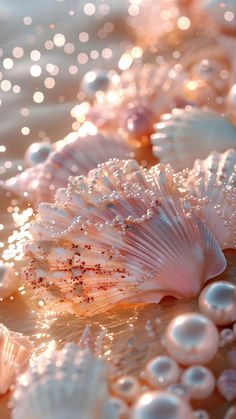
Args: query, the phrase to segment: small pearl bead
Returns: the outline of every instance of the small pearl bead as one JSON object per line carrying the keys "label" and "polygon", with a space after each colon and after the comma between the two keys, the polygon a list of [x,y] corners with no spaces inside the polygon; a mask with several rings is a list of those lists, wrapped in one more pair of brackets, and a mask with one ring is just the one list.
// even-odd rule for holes
{"label": "small pearl bead", "polygon": [[209,362],[215,355],[218,349],[219,341],[219,334],[217,329],[213,322],[204,315],[197,313],[187,313],[180,315],[173,319],[168,326],[166,332],[166,349],[176,361],[184,365],[196,364]]}
{"label": "small pearl bead", "polygon": [[167,390],[179,397],[183,399],[188,402],[190,398],[190,394],[189,390],[185,385],[176,383],[178,384],[176,384],[172,385],[167,388]]}
{"label": "small pearl bead", "polygon": [[96,92],[101,91],[105,92],[108,88],[110,84],[110,78],[107,72],[103,70],[93,70],[95,71],[90,71],[86,73],[82,80],[81,87],[85,94],[89,99],[94,99],[95,97]]}
{"label": "small pearl bead", "polygon": [[189,390],[190,394],[190,398],[195,399],[202,399],[206,398],[211,395],[214,390],[215,386],[215,379],[212,373],[208,368],[201,366],[194,366],[187,369],[183,374],[181,378],[181,383],[186,386]]}
{"label": "small pearl bead", "polygon": [[117,419],[127,419],[129,415],[129,409],[126,403],[122,400],[118,398],[112,397],[110,397],[108,403],[106,410],[108,419],[113,417]]}
{"label": "small pearl bead", "polygon": [[236,286],[228,282],[220,281],[211,284],[204,288],[199,297],[199,305],[200,311],[211,319],[215,324],[220,325],[224,325],[232,323],[236,320]]}
{"label": "small pearl bead", "polygon": [[135,404],[132,410],[131,419],[155,419],[159,418],[172,419],[190,419],[192,416],[192,412],[190,406],[185,401],[171,393],[166,391],[160,391],[154,392],[148,392],[142,395]]}
{"label": "small pearl bead", "polygon": [[112,390],[115,396],[116,396],[123,399],[127,402],[130,403],[134,401],[137,398],[141,391],[141,387],[138,380],[134,377],[132,376],[127,375],[119,377],[113,384],[112,382]]}
{"label": "small pearl bead", "polygon": [[177,363],[170,357],[166,356],[159,356],[149,361],[145,369],[144,373],[144,377],[149,385],[154,388],[164,388],[172,384],[176,383],[180,375],[180,370]]}
{"label": "small pearl bead", "polygon": [[208,412],[202,409],[199,409],[193,412],[193,418],[200,419],[208,419],[210,418],[208,413],[206,413]]}
{"label": "small pearl bead", "polygon": [[221,329],[220,336],[220,340],[222,340],[224,344],[228,343],[232,343],[234,340],[234,334],[232,329],[226,328],[222,330]]}
{"label": "small pearl bead", "polygon": [[52,145],[49,143],[45,142],[39,143],[32,143],[27,150],[25,154],[25,160],[27,165],[31,167],[32,167],[44,162],[52,151]]}

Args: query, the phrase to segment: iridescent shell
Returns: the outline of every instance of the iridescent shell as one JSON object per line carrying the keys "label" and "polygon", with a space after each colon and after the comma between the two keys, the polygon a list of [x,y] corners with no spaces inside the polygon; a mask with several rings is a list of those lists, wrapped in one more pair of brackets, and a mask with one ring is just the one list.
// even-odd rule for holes
{"label": "iridescent shell", "polygon": [[227,369],[229,370],[224,370],[220,375],[217,380],[217,388],[220,394],[229,402],[235,399],[236,397],[236,369]]}
{"label": "iridescent shell", "polygon": [[32,352],[33,348],[31,343],[28,337],[16,332],[8,330],[3,324],[0,324],[0,394],[5,394],[13,383],[14,383],[18,375],[25,371],[28,365]]}
{"label": "iridescent shell", "polygon": [[196,160],[192,169],[181,172],[178,176],[180,180],[180,187],[196,212],[205,222],[220,244],[221,248],[236,248],[236,150],[231,149],[223,153],[213,152],[204,160]]}
{"label": "iridescent shell", "polygon": [[174,109],[171,114],[163,115],[162,122],[156,124],[156,133],[152,135],[153,151],[154,155],[163,163],[170,163],[173,168],[177,171],[187,167],[192,167],[193,163],[198,158],[202,159],[207,157],[213,151],[223,152],[228,149],[236,147],[236,127],[231,124],[229,120],[211,111],[206,111],[199,108],[193,108],[189,107],[185,109]]}
{"label": "iridescent shell", "polygon": [[82,348],[73,342],[65,345],[63,349],[59,350],[48,350],[37,358],[34,363],[19,380],[13,396],[13,419],[37,418],[38,419],[74,419],[79,413],[79,417],[89,419],[102,419],[108,402],[107,367],[105,361],[101,358],[96,358],[90,348],[86,347]]}
{"label": "iridescent shell", "polygon": [[158,302],[166,295],[185,298],[198,294],[205,281],[221,273],[225,268],[225,259],[218,244],[203,222],[193,214],[191,216],[187,201],[182,202],[179,191],[175,188],[172,168],[158,165],[148,171],[140,167],[135,160],[121,161],[114,159],[89,172],[87,178],[82,176],[71,178],[67,189],[58,189],[55,204],[43,203],[39,205],[39,215],[31,227],[32,241],[25,246],[26,269],[22,272],[24,281],[34,289],[34,295],[45,303],[45,307],[60,312],[65,310],[82,315],[91,315],[108,310],[114,305],[121,303],[141,303]]}
{"label": "iridescent shell", "polygon": [[59,141],[55,146],[56,151],[50,153],[45,162],[34,167],[27,169],[20,174],[6,181],[3,185],[6,189],[24,197],[36,207],[39,203],[44,201],[49,202],[53,201],[54,194],[58,188],[66,186],[68,182],[68,178],[72,175],[85,175],[98,164],[103,162],[111,158],[127,158],[132,157],[132,149],[127,145],[118,137],[113,135],[109,137],[99,134],[96,135],[78,138],[74,142],[63,141],[61,147]]}

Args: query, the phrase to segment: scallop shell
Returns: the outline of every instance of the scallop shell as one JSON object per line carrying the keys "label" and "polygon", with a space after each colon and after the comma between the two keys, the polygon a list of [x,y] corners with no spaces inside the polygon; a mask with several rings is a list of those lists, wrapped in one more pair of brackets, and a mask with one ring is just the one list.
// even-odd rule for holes
{"label": "scallop shell", "polygon": [[227,369],[229,370],[224,370],[220,375],[217,380],[217,388],[220,394],[229,402],[235,399],[236,395],[236,369]]}
{"label": "scallop shell", "polygon": [[48,350],[37,358],[32,366],[20,378],[13,397],[14,408],[13,411],[13,419],[23,419],[27,418],[42,419],[74,419],[78,414],[80,418],[95,419],[103,418],[108,401],[107,367],[105,361],[101,358],[96,358],[89,347],[81,348],[78,344],[70,343],[65,345],[63,349],[59,350]]}
{"label": "scallop shell", "polygon": [[60,312],[65,310],[82,315],[91,315],[108,310],[114,305],[121,303],[138,303],[159,302],[163,296],[170,295],[180,298],[193,296],[199,293],[205,281],[221,273],[225,268],[225,259],[218,244],[202,221],[190,212],[187,201],[183,202],[173,180],[173,172],[170,167],[156,166],[148,171],[140,167],[135,160],[121,161],[114,159],[89,172],[87,177],[76,177],[71,179],[67,189],[61,189],[57,191],[55,204],[45,203],[40,204],[38,219],[31,225],[32,241],[24,247],[28,267],[22,272],[24,281],[34,289],[35,296],[44,301],[45,307]]}
{"label": "scallop shell", "polygon": [[223,153],[213,152],[204,160],[196,160],[192,169],[184,171],[178,175],[181,187],[196,212],[206,223],[208,227],[214,235],[222,248],[236,248],[236,150],[231,149]]}
{"label": "scallop shell", "polygon": [[0,394],[5,394],[10,387],[15,381],[17,376],[23,372],[27,368],[32,352],[33,348],[31,343],[28,337],[24,336],[20,333],[14,332],[9,330],[2,324],[0,324]]}
{"label": "scallop shell", "polygon": [[187,167],[191,167],[197,158],[205,158],[214,150],[219,152],[223,152],[228,149],[236,147],[236,128],[225,118],[211,111],[188,107],[185,109],[174,109],[171,114],[163,115],[162,122],[156,124],[156,133],[152,135],[153,151],[154,155],[159,158],[162,163],[170,163],[173,168],[177,171]]}
{"label": "scallop shell", "polygon": [[112,158],[125,158],[132,157],[132,149],[127,145],[118,137],[114,135],[110,137],[99,134],[96,135],[78,138],[74,142],[63,141],[60,148],[58,142],[55,147],[57,150],[50,154],[44,163],[38,165],[32,168],[27,169],[20,174],[7,180],[2,186],[14,193],[22,196],[36,206],[42,201],[51,202],[57,189],[57,188],[67,186],[69,176],[74,175],[85,175],[98,164]]}

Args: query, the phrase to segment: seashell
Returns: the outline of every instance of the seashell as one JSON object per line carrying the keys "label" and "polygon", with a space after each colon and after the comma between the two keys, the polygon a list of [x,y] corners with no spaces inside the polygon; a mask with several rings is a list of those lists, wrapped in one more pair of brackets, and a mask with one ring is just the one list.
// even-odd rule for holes
{"label": "seashell", "polygon": [[236,248],[236,150],[231,149],[223,153],[213,152],[204,160],[196,160],[192,169],[184,171],[179,175],[181,187],[197,214],[205,221],[208,227],[214,235],[222,248]]}
{"label": "seashell", "polygon": [[170,295],[180,298],[188,298],[199,293],[205,281],[221,273],[225,269],[226,261],[218,244],[204,223],[194,214],[190,214],[187,201],[183,202],[173,180],[173,172],[171,168],[158,165],[149,170],[142,169],[135,160],[121,161],[114,159],[89,172],[88,176],[71,178],[67,189],[58,189],[55,204],[45,203],[40,204],[38,217],[31,227],[32,240],[25,246],[26,268],[23,272],[24,281],[34,289],[35,296],[44,302],[45,307],[60,312],[64,310],[82,315],[91,315],[108,310],[114,305],[121,303],[129,304],[157,302],[165,295]]}
{"label": "seashell", "polygon": [[236,417],[236,405],[229,407],[223,419],[235,419]]}
{"label": "seashell", "polygon": [[163,115],[162,122],[156,124],[156,133],[152,135],[153,151],[154,155],[159,158],[162,163],[170,163],[173,168],[177,171],[186,168],[186,165],[191,168],[197,158],[201,159],[205,158],[214,150],[219,152],[223,152],[228,149],[236,147],[236,128],[225,118],[211,111],[188,107],[185,109],[174,109],[171,114]]}
{"label": "seashell", "polygon": [[67,186],[69,176],[74,175],[85,175],[98,164],[114,157],[119,158],[125,158],[132,157],[132,151],[130,147],[124,143],[119,137],[115,136],[108,137],[100,134],[79,138],[72,142],[64,141],[60,147],[58,142],[55,147],[57,150],[50,154],[44,163],[28,169],[16,176],[6,181],[3,185],[6,189],[24,197],[36,206],[43,201],[52,202],[57,188]]}
{"label": "seashell", "polygon": [[32,366],[20,378],[13,396],[14,409],[13,410],[13,419],[33,418],[42,419],[73,419],[79,414],[79,418],[94,419],[103,419],[108,399],[107,367],[104,359],[95,357],[92,350],[89,347],[81,348],[78,344],[70,343],[65,345],[63,349],[59,350],[48,350],[37,358]]}
{"label": "seashell", "polygon": [[10,387],[15,381],[18,375],[22,373],[27,368],[32,352],[33,348],[31,343],[28,337],[16,332],[11,331],[6,328],[3,324],[0,324],[0,394],[5,394]]}
{"label": "seashell", "polygon": [[220,375],[217,380],[217,388],[220,394],[229,402],[235,399],[236,395],[236,369],[227,369],[229,370],[224,370]]}

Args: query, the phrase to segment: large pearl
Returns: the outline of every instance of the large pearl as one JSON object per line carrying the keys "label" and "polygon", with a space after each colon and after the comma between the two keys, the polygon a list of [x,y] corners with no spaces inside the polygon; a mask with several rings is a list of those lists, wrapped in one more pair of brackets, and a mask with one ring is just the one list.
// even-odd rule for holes
{"label": "large pearl", "polygon": [[145,393],[140,397],[133,407],[131,415],[131,419],[192,419],[192,412],[190,406],[185,401],[171,393],[166,391],[162,391],[154,392],[155,391]]}
{"label": "large pearl", "polygon": [[108,88],[110,84],[110,78],[107,72],[103,70],[94,70],[86,73],[83,78],[82,81],[81,87],[86,96],[90,99],[94,99],[97,92],[100,91],[105,92]]}
{"label": "large pearl", "polygon": [[27,165],[31,167],[32,167],[44,162],[52,151],[52,146],[50,143],[46,142],[39,142],[37,143],[32,143],[27,150],[25,154],[25,160]]}
{"label": "large pearl", "polygon": [[113,383],[112,384],[112,390],[114,394],[114,395],[125,400],[126,402],[130,403],[134,401],[139,395],[141,391],[141,387],[138,381],[135,377],[127,375],[125,375],[120,377]]}
{"label": "large pearl", "polygon": [[236,286],[228,282],[220,281],[211,284],[204,288],[199,297],[199,305],[200,311],[214,321],[215,324],[220,325],[226,325],[236,321]]}
{"label": "large pearl", "polygon": [[203,366],[193,366],[185,370],[181,378],[181,383],[189,389],[190,398],[195,399],[202,399],[206,398],[210,396],[214,390],[215,386],[215,379],[211,371],[207,368]]}
{"label": "large pearl", "polygon": [[176,383],[180,375],[180,370],[177,363],[170,357],[166,356],[158,356],[147,363],[144,373],[144,377],[147,382],[151,387],[156,388],[164,388],[171,385]]}
{"label": "large pearl", "polygon": [[180,315],[173,319],[168,326],[166,332],[166,347],[171,356],[178,362],[184,365],[207,363],[214,357],[217,351],[219,343],[219,334],[217,329],[213,322],[204,315],[197,313],[187,313]]}

